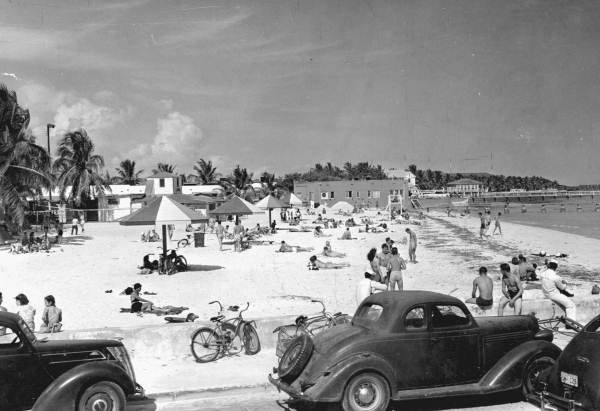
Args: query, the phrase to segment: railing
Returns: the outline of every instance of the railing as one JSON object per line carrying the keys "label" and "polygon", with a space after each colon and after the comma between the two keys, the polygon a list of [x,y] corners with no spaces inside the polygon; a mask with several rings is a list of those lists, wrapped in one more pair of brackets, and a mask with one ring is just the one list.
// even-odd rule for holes
{"label": "railing", "polygon": [[567,197],[600,196],[600,191],[596,190],[584,191],[572,191],[561,190],[557,191],[535,191],[513,192],[488,192],[480,194],[479,197],[482,198],[507,197],[507,198],[530,197]]}

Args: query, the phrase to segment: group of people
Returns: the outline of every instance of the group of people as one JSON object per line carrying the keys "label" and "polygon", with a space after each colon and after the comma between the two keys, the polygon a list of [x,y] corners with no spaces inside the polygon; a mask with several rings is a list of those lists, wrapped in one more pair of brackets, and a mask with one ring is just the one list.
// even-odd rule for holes
{"label": "group of people", "polygon": [[[529,281],[534,278],[539,279],[544,296],[563,309],[567,317],[576,321],[576,306],[570,298],[574,295],[567,291],[567,283],[557,273],[558,261],[554,259],[546,259],[543,266],[535,267],[527,263],[525,257],[520,257],[512,260],[513,264],[505,263],[500,264],[500,271],[502,275],[502,296],[498,305],[498,316],[503,316],[506,305],[513,308],[515,315],[522,315],[522,299],[524,290],[522,281]],[[488,271],[486,267],[480,267],[478,277],[474,278],[472,296],[465,301],[477,305],[483,309],[490,308],[493,304],[493,280],[487,275]],[[533,276],[530,268],[534,269]]]}
{"label": "group of people", "polygon": [[[489,236],[488,232],[490,228],[492,220],[491,212],[492,211],[486,208],[483,212],[479,212],[480,224],[480,232],[479,230],[480,239],[482,239]],[[494,227],[492,235],[496,235],[496,230],[498,230],[499,235],[502,235],[501,223],[500,218],[501,220],[502,213],[499,211],[494,219]]]}
{"label": "group of people", "polygon": [[79,230],[79,228],[81,228],[81,232],[82,234],[85,230],[85,218],[84,213],[80,213],[79,216],[75,215],[73,216],[72,220],[71,231],[71,235],[77,235]]}
{"label": "group of people", "polygon": [[[44,298],[44,309],[42,315],[42,323],[37,331],[40,333],[52,333],[61,331],[62,327],[62,310],[56,307],[56,302],[54,296],[49,295]],[[15,298],[15,303],[17,308],[16,313],[23,321],[27,325],[31,331],[36,331],[35,326],[35,321],[36,309],[29,304],[29,300],[25,294],[20,293]],[[0,311],[7,312],[7,309],[2,305],[3,299],[2,293],[0,291]],[[5,327],[0,327],[0,335],[6,334],[6,330]]]}

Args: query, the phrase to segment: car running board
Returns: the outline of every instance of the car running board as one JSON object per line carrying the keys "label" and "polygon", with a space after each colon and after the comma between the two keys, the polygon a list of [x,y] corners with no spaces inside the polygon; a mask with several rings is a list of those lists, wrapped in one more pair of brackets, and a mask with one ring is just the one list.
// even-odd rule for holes
{"label": "car running board", "polygon": [[460,396],[475,395],[490,394],[499,392],[510,391],[518,388],[518,386],[514,387],[483,386],[478,383],[471,383],[467,384],[446,386],[439,386],[430,388],[410,389],[405,389],[397,391],[393,398],[395,400],[408,400],[419,399],[440,398],[452,396]]}

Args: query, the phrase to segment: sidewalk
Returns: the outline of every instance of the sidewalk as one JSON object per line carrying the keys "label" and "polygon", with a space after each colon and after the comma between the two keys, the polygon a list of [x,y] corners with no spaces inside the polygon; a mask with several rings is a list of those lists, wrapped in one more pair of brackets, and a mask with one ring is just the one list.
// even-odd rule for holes
{"label": "sidewalk", "polygon": [[132,359],[137,380],[144,388],[148,396],[155,399],[164,398],[176,399],[193,393],[222,391],[240,388],[262,386],[270,386],[267,380],[268,374],[277,363],[274,349],[266,349],[253,356],[242,354],[235,356],[221,358],[214,362],[208,363],[197,363],[190,354],[188,359],[177,359],[173,361],[148,361]]}

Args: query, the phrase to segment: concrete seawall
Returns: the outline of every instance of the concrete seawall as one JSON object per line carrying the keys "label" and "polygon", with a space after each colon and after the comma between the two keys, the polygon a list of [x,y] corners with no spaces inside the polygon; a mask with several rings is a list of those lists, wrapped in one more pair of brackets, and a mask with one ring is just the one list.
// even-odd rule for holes
{"label": "concrete seawall", "polygon": [[[128,349],[133,359],[140,360],[157,358],[166,359],[177,359],[188,358],[191,354],[190,348],[191,336],[198,328],[213,325],[207,322],[193,322],[191,323],[166,324],[125,328],[111,328],[65,331],[53,335],[47,334],[38,334],[38,339],[46,336],[50,339],[120,339]],[[297,315],[270,317],[256,319],[257,330],[262,347],[266,349],[275,347],[277,338],[272,330],[278,326],[293,323]],[[538,319],[545,319],[563,315],[563,311],[548,300],[523,300],[523,314],[535,312]],[[577,306],[578,321],[584,324],[600,313],[600,295],[574,299]],[[471,304],[467,305],[475,317],[484,315],[492,316],[497,314],[497,302],[495,302],[491,309],[485,311]],[[511,310],[507,305],[505,309],[505,315],[510,315]]]}

